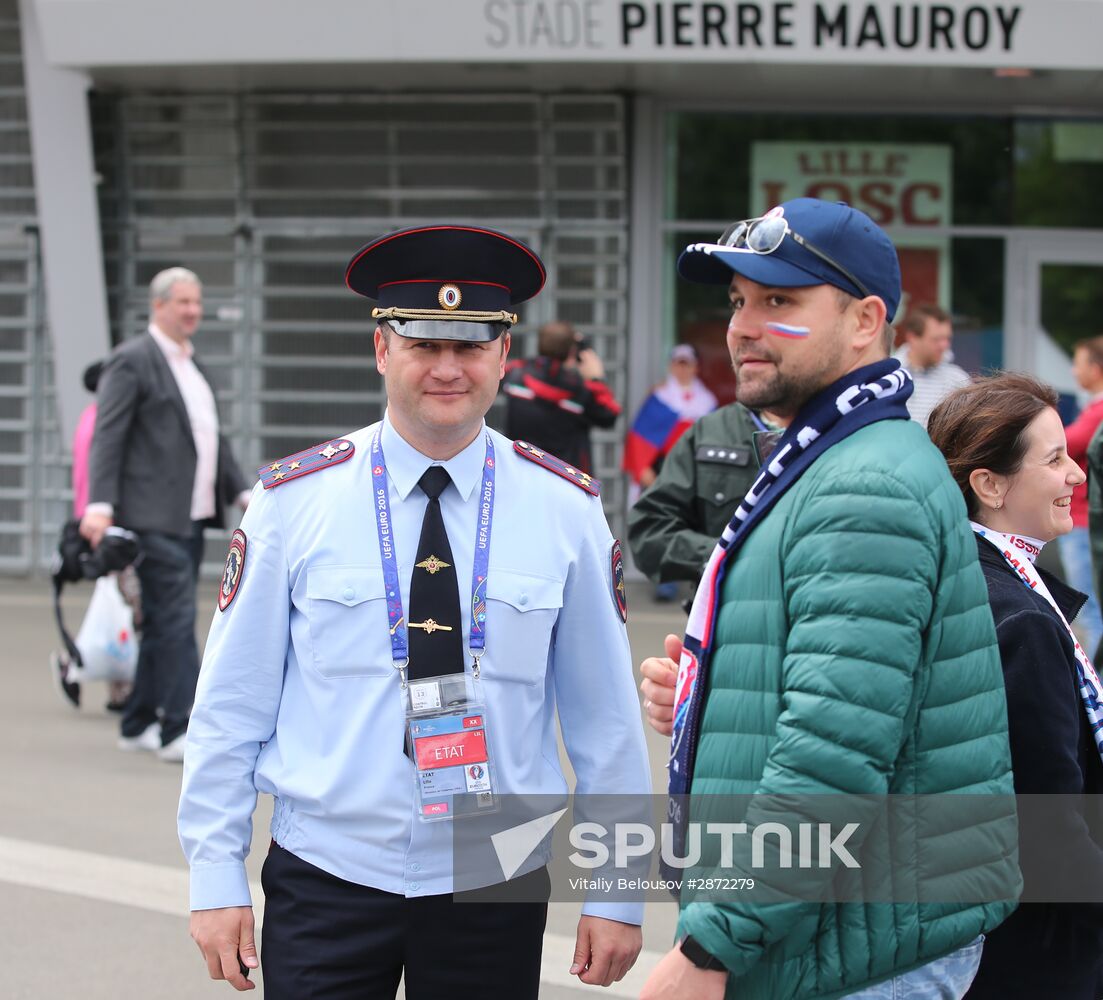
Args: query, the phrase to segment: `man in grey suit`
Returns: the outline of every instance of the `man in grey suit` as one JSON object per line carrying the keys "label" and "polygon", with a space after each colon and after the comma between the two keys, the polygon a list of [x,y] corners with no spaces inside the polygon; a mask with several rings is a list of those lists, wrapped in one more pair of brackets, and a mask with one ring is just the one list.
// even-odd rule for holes
{"label": "man in grey suit", "polygon": [[195,359],[191,340],[202,318],[202,289],[196,274],[181,267],[157,273],[151,283],[151,320],[147,333],[119,344],[108,358],[97,392],[97,416],[89,464],[89,500],[80,531],[95,547],[113,523],[140,535],[141,555],[137,567],[142,589],[143,634],[134,688],[122,718],[119,748],[129,750],[155,750],[164,761],[181,761],[199,667],[195,638],[196,592],[205,526],[222,526],[225,505],[237,501],[243,508],[248,502],[247,484],[221,431],[215,398],[208,378]]}

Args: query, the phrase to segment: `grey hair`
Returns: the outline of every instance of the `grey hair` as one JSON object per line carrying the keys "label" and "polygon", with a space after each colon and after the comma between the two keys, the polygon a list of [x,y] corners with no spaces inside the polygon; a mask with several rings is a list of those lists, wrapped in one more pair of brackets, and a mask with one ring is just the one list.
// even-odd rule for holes
{"label": "grey hair", "polygon": [[172,287],[178,283],[190,283],[202,288],[202,283],[194,272],[185,268],[177,266],[162,270],[154,276],[150,283],[150,302],[165,301],[171,296]]}

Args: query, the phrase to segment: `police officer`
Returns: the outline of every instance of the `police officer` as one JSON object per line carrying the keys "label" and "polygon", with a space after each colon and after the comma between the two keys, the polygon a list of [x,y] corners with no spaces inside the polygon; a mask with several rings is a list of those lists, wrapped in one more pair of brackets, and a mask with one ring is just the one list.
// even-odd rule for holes
{"label": "police officer", "polygon": [[[245,863],[257,790],[273,795],[272,846],[264,864],[265,914],[261,952],[268,998],[392,998],[403,972],[407,997],[537,996],[548,876],[539,856],[519,877],[543,886],[541,902],[461,903],[452,892],[452,803],[425,758],[478,760],[461,771],[475,797],[563,792],[556,742],[556,713],[581,792],[650,792],[648,767],[626,633],[619,546],[610,535],[594,480],[531,446],[515,443],[487,428],[483,419],[497,392],[510,344],[511,308],[541,290],[545,268],[530,248],[500,233],[472,227],[434,226],[399,231],[374,241],[354,256],[345,276],[351,290],[376,300],[375,356],[389,399],[382,422],[265,466],[228,557],[189,732],[178,827],[191,870],[191,931],[213,977],[249,990],[248,970],[258,965]],[[571,972],[587,983],[608,985],[629,971],[641,947],[639,904],[585,903]],[[453,733],[445,726],[456,683],[466,732]],[[421,735],[441,731],[424,754]]]}
{"label": "police officer", "polygon": [[680,437],[666,457],[654,483],[642,493],[628,515],[628,540],[636,565],[655,583],[684,580],[696,583],[720,535],[727,526],[737,506],[759,472],[759,450],[763,437],[776,429],[762,416],[735,401],[701,417]]}

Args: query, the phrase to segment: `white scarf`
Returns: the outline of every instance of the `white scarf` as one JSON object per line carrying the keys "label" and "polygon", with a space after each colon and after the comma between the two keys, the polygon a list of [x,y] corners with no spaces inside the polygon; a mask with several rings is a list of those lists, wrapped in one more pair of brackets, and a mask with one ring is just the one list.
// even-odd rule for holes
{"label": "white scarf", "polygon": [[694,378],[689,385],[683,385],[671,374],[654,392],[655,396],[677,413],[682,419],[694,421],[714,410],[717,404],[716,398],[698,378]]}
{"label": "white scarf", "polygon": [[1043,543],[1026,536],[1003,534],[971,520],[970,524],[974,532],[996,546],[1005,560],[1026,586],[1043,598],[1057,614],[1065,626],[1073,643],[1078,672],[1081,697],[1097,748],[1103,758],[1103,685],[1090,659],[1081,646],[1067,620],[1052,596],[1034,564]]}

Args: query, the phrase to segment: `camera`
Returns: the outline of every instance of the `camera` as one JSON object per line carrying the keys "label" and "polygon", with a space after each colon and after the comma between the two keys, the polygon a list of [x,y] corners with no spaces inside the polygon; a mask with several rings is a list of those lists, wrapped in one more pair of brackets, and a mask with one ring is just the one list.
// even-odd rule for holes
{"label": "camera", "polygon": [[120,570],[134,562],[139,554],[138,536],[133,532],[114,526],[107,529],[98,547],[93,550],[87,541],[79,534],[79,521],[69,520],[63,527],[51,574],[67,582],[74,582],[84,579],[95,579],[108,573]]}

